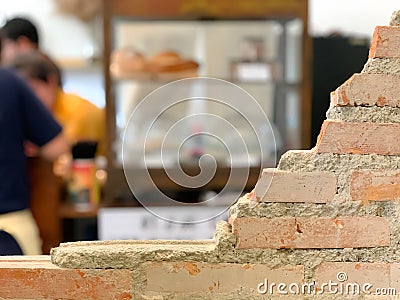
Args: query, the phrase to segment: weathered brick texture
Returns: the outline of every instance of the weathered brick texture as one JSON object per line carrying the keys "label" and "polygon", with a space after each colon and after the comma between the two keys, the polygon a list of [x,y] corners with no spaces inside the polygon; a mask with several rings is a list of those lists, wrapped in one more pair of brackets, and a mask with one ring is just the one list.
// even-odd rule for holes
{"label": "weathered brick texture", "polygon": [[[306,271],[304,265],[289,265],[272,268],[262,264],[252,263],[214,263],[183,261],[171,262],[146,262],[141,267],[144,273],[144,286],[141,292],[131,290],[132,283],[131,276],[135,271],[122,270],[80,269],[69,269],[59,268],[51,264],[48,257],[12,257],[0,259],[0,299],[137,299],[189,299],[247,299],[250,294],[250,299],[302,299],[306,296],[313,295],[314,291],[321,294],[312,297],[319,299],[331,299],[332,296],[353,299],[351,293],[357,290],[356,285],[360,286],[360,293],[362,297],[369,296],[361,290],[367,286],[365,290],[371,293],[375,293],[380,289],[392,294],[400,290],[400,263],[340,262],[322,262],[316,267],[312,278],[305,279]],[[393,299],[388,295],[384,296],[371,295],[365,299]],[[329,290],[327,284],[333,282],[333,289]]]}
{"label": "weathered brick texture", "polygon": [[372,123],[368,122],[362,123],[355,123],[326,120],[322,125],[321,130],[315,149],[319,153],[353,154],[370,154],[393,155],[400,155],[400,123]]}
{"label": "weathered brick texture", "polygon": [[[317,286],[322,286],[320,284],[332,282],[338,283],[337,289],[342,288],[344,296],[346,291],[354,291],[354,284],[358,284],[360,288],[360,295],[367,296],[366,299],[393,299],[395,294],[397,298],[400,290],[400,263],[380,263],[358,262],[322,262],[317,268],[315,272],[315,279]],[[328,292],[328,288],[326,286],[324,291]],[[353,294],[347,293],[347,297]],[[341,283],[343,287],[339,287]]]}
{"label": "weathered brick texture", "polygon": [[[376,292],[376,288],[387,288],[391,286],[390,264],[386,263],[372,263],[350,262],[322,262],[317,268],[315,274],[315,279],[318,287],[324,283],[328,283],[331,281],[338,284],[337,288],[338,290],[337,295],[339,295],[339,284],[343,284],[343,291],[342,295],[346,296],[346,283],[347,285],[348,296],[353,294],[349,293],[355,290],[351,286],[353,283],[358,284],[360,288],[360,294],[367,294]],[[329,291],[328,287],[325,287],[324,291],[327,292]],[[365,284],[370,284],[372,287],[365,286]],[[365,291],[363,293],[363,286]]]}
{"label": "weathered brick texture", "polygon": [[369,216],[365,217],[342,217],[334,218],[312,217],[308,218],[304,217],[300,218],[287,217],[275,218],[269,218],[265,217],[261,218],[254,217],[232,218],[230,220],[233,231],[237,238],[236,248],[240,249],[261,248],[270,248],[274,249],[287,248],[295,249],[328,248],[353,248],[370,247],[389,246],[390,242],[390,226],[388,221],[382,217]]}
{"label": "weathered brick texture", "polygon": [[284,283],[288,284],[295,283],[301,284],[303,280],[304,270],[304,266],[289,266],[273,269],[261,264],[246,264],[222,263],[214,264],[210,263],[188,262],[150,262],[145,264],[147,283],[146,291],[163,292],[186,293],[195,293],[208,292],[212,294],[227,293],[240,289],[251,289],[256,290],[259,283],[264,282],[264,278],[268,278],[269,282]]}
{"label": "weathered brick texture", "polygon": [[354,170],[351,175],[350,184],[350,195],[352,200],[357,200],[365,202],[368,201],[392,201],[400,199],[400,171],[398,170],[391,171],[387,170]]}
{"label": "weathered brick texture", "polygon": [[400,58],[400,31],[398,26],[377,26],[374,32],[369,54],[369,58]]}
{"label": "weathered brick texture", "polygon": [[331,95],[331,99],[334,105],[339,106],[381,106],[400,107],[400,77],[386,74],[366,74],[355,74],[338,88]]}
{"label": "weathered brick texture", "polygon": [[132,279],[130,271],[126,270],[104,270],[64,269],[51,264],[48,256],[47,259],[32,257],[20,257],[18,258],[10,258],[8,261],[0,260],[0,299],[11,299],[108,299],[120,299],[118,300],[132,299]]}
{"label": "weathered brick texture", "polygon": [[398,295],[400,294],[400,263],[391,263],[389,264],[390,272],[390,287],[395,288],[397,292],[397,296]]}
{"label": "weathered brick texture", "polygon": [[332,172],[317,171],[313,172],[295,172],[278,170],[278,169],[269,168],[263,170],[263,172],[255,187],[255,200],[261,202],[295,202],[318,203],[325,203],[333,199],[337,191],[337,180],[335,174]]}

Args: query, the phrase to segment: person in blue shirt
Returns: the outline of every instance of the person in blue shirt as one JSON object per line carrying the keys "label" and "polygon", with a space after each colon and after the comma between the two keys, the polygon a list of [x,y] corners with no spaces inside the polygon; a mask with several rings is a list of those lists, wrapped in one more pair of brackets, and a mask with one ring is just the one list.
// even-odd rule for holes
{"label": "person in blue shirt", "polygon": [[[28,141],[38,146],[40,155],[49,160],[54,160],[60,155],[69,151],[69,144],[62,131],[62,127],[55,120],[50,113],[24,82],[23,80],[9,70],[0,67],[0,188],[0,231],[5,231],[15,239],[22,250],[23,254],[32,255],[41,254],[41,246],[39,234],[34,220],[29,209],[29,194],[27,161],[24,144]],[[0,247],[5,247],[0,241]]]}

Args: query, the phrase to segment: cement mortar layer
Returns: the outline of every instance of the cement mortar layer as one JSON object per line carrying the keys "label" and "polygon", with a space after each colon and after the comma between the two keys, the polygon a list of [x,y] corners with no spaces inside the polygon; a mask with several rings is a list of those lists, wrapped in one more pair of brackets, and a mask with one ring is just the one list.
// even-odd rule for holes
{"label": "cement mortar layer", "polygon": [[386,106],[385,107],[371,106],[373,107],[357,106],[353,106],[343,107],[335,106],[331,104],[326,114],[327,120],[338,120],[344,122],[356,122],[360,123],[362,122],[385,123],[400,123],[400,109]]}
{"label": "cement mortar layer", "polygon": [[400,156],[390,155],[364,154],[344,154],[322,153],[317,153],[313,150],[289,150],[283,154],[279,162],[278,167],[280,170],[309,172],[314,171],[331,171],[336,173],[336,175],[341,172],[356,169],[371,169],[392,170],[396,170],[400,168]]}
{"label": "cement mortar layer", "polygon": [[390,24],[390,26],[400,26],[400,10],[396,11],[394,11],[391,17]]}
{"label": "cement mortar layer", "polygon": [[178,260],[178,261],[203,259],[215,251],[216,245],[215,240],[177,241],[165,241],[163,240],[149,241],[127,240],[129,241],[104,241],[84,242],[64,243],[51,251],[51,259],[53,263],[61,267],[72,268],[76,268],[95,269],[99,268],[104,269],[128,269],[133,270],[138,267],[145,261],[165,261]]}
{"label": "cement mortar layer", "polygon": [[230,215],[233,217],[260,217],[274,218],[297,217],[301,218],[320,217],[334,218],[348,216],[356,216],[360,217],[365,216],[377,216],[389,218],[396,211],[395,207],[398,203],[396,202],[387,201],[371,202],[367,204],[363,204],[359,201],[346,201],[326,203],[277,203],[255,202],[242,198],[241,197],[230,209]]}
{"label": "cement mortar layer", "polygon": [[363,71],[362,69],[361,73],[372,74],[385,74],[397,76],[400,76],[400,58],[369,58],[364,66]]}

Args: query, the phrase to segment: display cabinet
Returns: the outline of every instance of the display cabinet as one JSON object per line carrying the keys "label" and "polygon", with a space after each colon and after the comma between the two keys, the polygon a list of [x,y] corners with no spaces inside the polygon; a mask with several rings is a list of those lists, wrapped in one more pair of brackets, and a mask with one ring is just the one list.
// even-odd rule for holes
{"label": "display cabinet", "polygon": [[[128,120],[140,101],[150,93],[165,84],[182,78],[207,77],[222,79],[236,84],[255,98],[270,121],[277,142],[278,157],[268,157],[262,165],[256,163],[250,168],[245,190],[253,188],[263,167],[274,167],[279,155],[288,149],[308,148],[310,137],[310,68],[311,64],[310,41],[307,32],[307,0],[253,0],[249,1],[231,0],[104,0],[104,74],[106,98],[107,134],[108,182],[105,190],[106,202],[130,202],[132,198],[122,170],[122,151],[123,135],[127,126],[134,126],[130,133],[138,135],[131,142],[141,146],[140,132],[142,124],[146,123],[147,113],[143,113],[133,122]],[[155,157],[150,165],[145,166],[133,162],[128,166],[144,188],[148,183],[141,174],[148,171],[157,187],[168,193],[180,193],[210,190],[217,191],[223,188],[233,168],[241,168],[240,164],[235,166],[219,161],[215,175],[212,180],[200,188],[184,188],[170,179],[161,162]],[[186,173],[194,175],[200,171],[196,164],[187,163],[180,166]],[[176,63],[172,66],[161,62],[175,59]],[[196,111],[200,107],[186,107],[187,112]],[[157,136],[161,139],[167,132],[161,130]],[[156,146],[160,141],[153,141]]]}

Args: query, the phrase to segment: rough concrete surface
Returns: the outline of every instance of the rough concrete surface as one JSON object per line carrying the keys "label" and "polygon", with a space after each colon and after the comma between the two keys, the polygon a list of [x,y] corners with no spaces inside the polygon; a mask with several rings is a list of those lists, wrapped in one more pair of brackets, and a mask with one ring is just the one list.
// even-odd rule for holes
{"label": "rough concrete surface", "polygon": [[396,10],[398,11],[394,11],[391,17],[390,24],[390,26],[400,26],[400,10]]}
{"label": "rough concrete surface", "polygon": [[388,123],[400,123],[400,112],[398,108],[386,107],[379,107],[375,106],[369,107],[360,106],[346,107],[340,107],[331,105],[328,110],[326,114],[327,119],[334,120],[339,120],[345,122],[365,122]]}
{"label": "rough concrete surface", "polygon": [[361,73],[380,74],[384,74],[395,75],[400,76],[400,58],[370,58],[364,66],[364,67]]}

